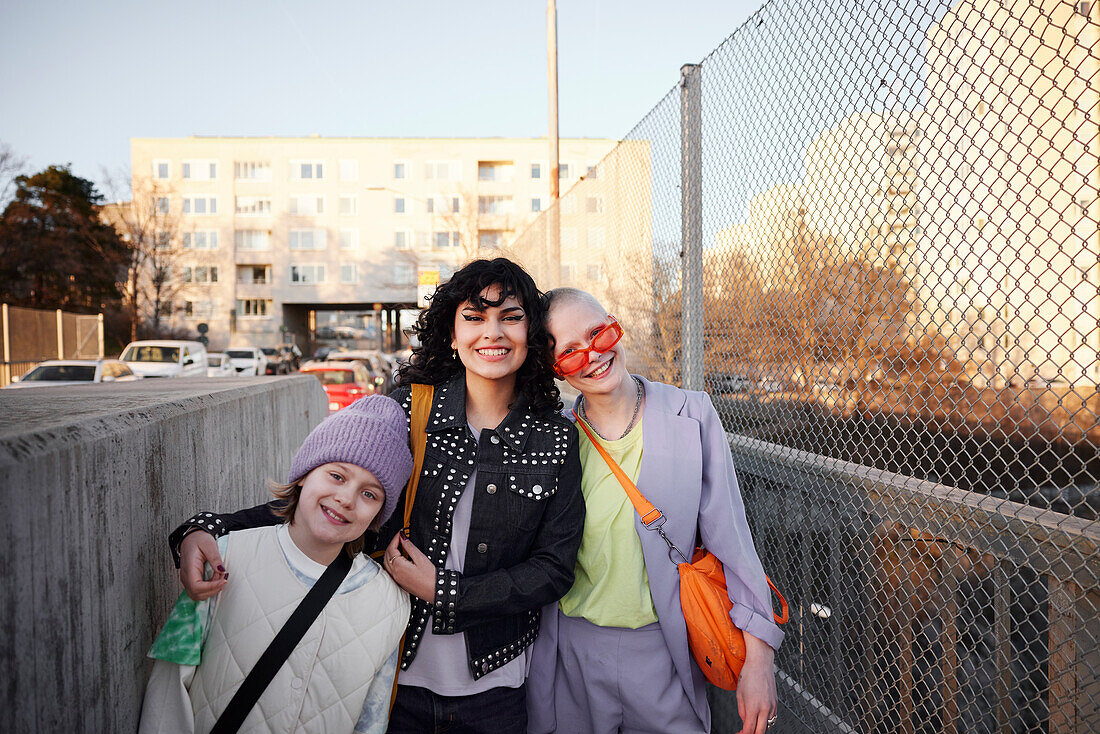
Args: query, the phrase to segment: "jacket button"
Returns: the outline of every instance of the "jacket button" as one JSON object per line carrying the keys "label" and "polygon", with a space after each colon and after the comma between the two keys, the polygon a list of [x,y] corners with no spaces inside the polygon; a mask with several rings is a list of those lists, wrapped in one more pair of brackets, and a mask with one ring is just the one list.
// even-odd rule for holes
{"label": "jacket button", "polygon": [[500,440],[498,436],[494,434],[490,436],[490,439],[491,443],[495,444],[499,444]]}
{"label": "jacket button", "polygon": [[478,552],[483,554],[487,552],[488,548],[487,544],[485,543],[479,543],[477,547]]}
{"label": "jacket button", "polygon": [[486,492],[489,494],[495,494],[497,490],[497,486],[494,484],[488,484],[486,488]]}
{"label": "jacket button", "polygon": [[295,677],[291,682],[291,687],[296,690],[303,688],[302,687],[302,682],[301,678]]}

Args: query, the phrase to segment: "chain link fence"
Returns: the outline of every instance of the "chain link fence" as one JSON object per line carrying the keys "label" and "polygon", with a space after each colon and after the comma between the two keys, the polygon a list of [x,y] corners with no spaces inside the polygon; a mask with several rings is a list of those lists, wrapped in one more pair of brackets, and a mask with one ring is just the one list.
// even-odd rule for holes
{"label": "chain link fence", "polygon": [[[792,603],[786,641],[777,656],[781,732],[1100,732],[1100,491],[1100,394],[1100,239],[1098,235],[1100,31],[1097,3],[1054,0],[967,0],[954,4],[908,0],[771,0],[702,62],[682,69],[682,83],[659,102],[611,154],[527,229],[509,249],[546,288],[567,284],[594,292],[626,327],[633,368],[646,376],[709,391],[728,429],[754,536],[765,566]],[[732,694],[712,690],[716,731],[733,731],[737,705]]]}

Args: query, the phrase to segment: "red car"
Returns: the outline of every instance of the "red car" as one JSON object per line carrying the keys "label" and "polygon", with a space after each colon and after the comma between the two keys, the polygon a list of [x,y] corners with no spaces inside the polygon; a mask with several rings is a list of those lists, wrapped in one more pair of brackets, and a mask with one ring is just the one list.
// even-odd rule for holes
{"label": "red car", "polygon": [[314,375],[320,380],[329,400],[329,412],[333,413],[349,405],[363,396],[374,394],[376,386],[372,377],[363,365],[357,362],[311,362],[301,367],[300,372]]}

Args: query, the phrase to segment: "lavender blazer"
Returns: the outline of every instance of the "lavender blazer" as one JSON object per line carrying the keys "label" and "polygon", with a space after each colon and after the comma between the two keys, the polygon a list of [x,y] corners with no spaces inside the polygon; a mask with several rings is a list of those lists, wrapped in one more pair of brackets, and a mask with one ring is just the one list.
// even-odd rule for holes
{"label": "lavender blazer", "polygon": [[[643,452],[638,481],[639,491],[666,515],[665,533],[688,557],[696,544],[697,523],[705,546],[723,562],[732,609],[731,618],[737,626],[777,650],[785,635],[773,621],[770,592],[747,522],[725,431],[708,395],[641,379],[645,388],[646,398],[643,429]],[[656,531],[647,531],[636,516],[635,527],[640,539],[653,600],[663,635],[681,682],[706,730],[710,728],[710,714],[705,695],[705,679],[690,654],[679,598],[678,568],[669,560],[667,546]],[[529,734],[543,734],[556,729],[552,693],[557,654],[557,603],[544,607],[540,632],[532,649],[531,666],[527,683]]]}

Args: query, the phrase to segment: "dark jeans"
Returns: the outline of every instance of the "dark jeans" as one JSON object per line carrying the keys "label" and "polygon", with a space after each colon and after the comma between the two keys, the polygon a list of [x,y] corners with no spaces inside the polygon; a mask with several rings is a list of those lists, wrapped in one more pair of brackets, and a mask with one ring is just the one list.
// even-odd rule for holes
{"label": "dark jeans", "polygon": [[513,688],[498,687],[473,695],[453,697],[438,695],[425,688],[400,685],[387,730],[388,734],[525,734],[527,726],[525,687]]}

